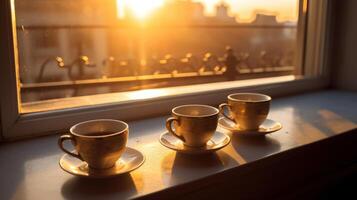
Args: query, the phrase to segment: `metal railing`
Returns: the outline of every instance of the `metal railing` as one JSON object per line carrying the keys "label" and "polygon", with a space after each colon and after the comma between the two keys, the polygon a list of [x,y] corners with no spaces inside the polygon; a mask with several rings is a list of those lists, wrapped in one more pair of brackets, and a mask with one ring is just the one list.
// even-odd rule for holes
{"label": "metal railing", "polygon": [[[235,78],[242,79],[272,76],[292,74],[294,70],[293,55],[275,54],[266,50],[261,50],[258,52],[253,52],[258,55],[252,56],[252,52],[236,52],[234,58],[236,62],[231,64],[227,63],[227,51],[225,56],[219,56],[209,51],[202,56],[189,53],[182,57],[176,57],[171,54],[167,54],[161,57],[150,57],[144,61],[137,59],[125,59],[114,56],[105,57],[95,63],[90,55],[81,54],[71,59],[66,59],[58,55],[48,56],[42,63],[36,81],[32,83],[21,83],[21,88],[23,92],[28,92],[54,90],[70,88],[77,91],[79,87],[92,87],[103,86],[112,87],[113,84],[120,85],[128,85],[132,88],[136,85],[143,86],[143,82],[148,83],[161,83],[165,82],[165,86],[197,83],[211,82],[213,81],[231,79],[232,70],[228,73],[229,69],[234,68]],[[169,28],[210,29],[225,29],[238,28],[243,29],[247,28],[252,29],[296,29],[296,25],[265,25],[239,24],[237,25],[196,25],[148,27],[128,26],[115,25],[111,26],[105,25],[71,25],[49,26],[45,25],[17,26],[18,32],[49,30],[70,29],[141,29],[143,28],[148,29],[155,28],[162,29]],[[48,67],[54,66],[65,72],[68,80],[53,81],[49,82],[47,78]],[[93,77],[86,76],[86,68],[90,68],[97,69],[97,74]],[[255,64],[250,64],[253,59]],[[159,86],[147,86],[155,88]],[[76,96],[76,92],[71,96]],[[175,83],[171,82],[174,78]]]}

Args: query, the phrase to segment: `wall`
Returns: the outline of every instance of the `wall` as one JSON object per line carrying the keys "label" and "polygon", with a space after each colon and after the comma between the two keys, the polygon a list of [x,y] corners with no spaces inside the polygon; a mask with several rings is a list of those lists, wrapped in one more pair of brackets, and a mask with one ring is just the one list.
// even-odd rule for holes
{"label": "wall", "polygon": [[341,1],[335,0],[334,2],[335,22],[334,35],[332,38],[332,52],[331,56],[332,60],[332,69],[333,87],[337,88],[357,91],[357,21],[357,0],[345,0]]}
{"label": "wall", "polygon": [[[1,107],[0,110],[0,144],[3,139],[3,134],[2,136],[3,133],[3,129],[2,131],[3,126],[2,128],[1,117]],[[0,103],[0,105],[1,105],[1,104]]]}

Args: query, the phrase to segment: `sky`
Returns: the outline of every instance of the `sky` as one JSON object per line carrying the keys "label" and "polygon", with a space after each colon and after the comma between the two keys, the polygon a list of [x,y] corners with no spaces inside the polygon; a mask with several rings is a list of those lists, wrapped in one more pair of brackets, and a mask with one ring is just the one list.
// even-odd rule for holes
{"label": "sky", "polygon": [[[238,18],[236,18],[240,21],[248,22],[253,20],[255,15],[256,10],[264,11],[264,13],[271,14],[275,14],[278,16],[278,20],[281,21],[288,20],[292,20],[296,21],[298,16],[298,0],[223,0],[228,4],[231,6],[231,14],[236,14]],[[205,4],[206,14],[210,14],[210,15],[214,14],[215,5],[223,1],[221,0],[193,0],[197,2],[201,2]]]}
{"label": "sky", "polygon": [[[225,2],[231,6],[230,15],[236,15],[238,21],[243,22],[249,22],[254,20],[254,17],[257,10],[261,13],[269,14],[273,14],[277,15],[278,21],[297,21],[298,11],[298,0],[192,0],[192,1],[204,3],[205,7],[205,13],[208,15],[215,15],[215,6],[221,2]],[[118,17],[124,17],[123,12],[123,7],[129,7],[138,18],[144,18],[156,9],[164,4],[165,0],[117,0],[118,12]]]}

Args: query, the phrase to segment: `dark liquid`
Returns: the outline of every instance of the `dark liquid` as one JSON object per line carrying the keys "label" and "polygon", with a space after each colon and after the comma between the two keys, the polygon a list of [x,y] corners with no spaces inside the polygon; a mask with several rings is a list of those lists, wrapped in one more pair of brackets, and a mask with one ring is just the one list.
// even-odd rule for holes
{"label": "dark liquid", "polygon": [[117,132],[108,131],[104,131],[102,132],[98,132],[86,133],[82,135],[89,136],[97,136],[110,135],[115,133]]}

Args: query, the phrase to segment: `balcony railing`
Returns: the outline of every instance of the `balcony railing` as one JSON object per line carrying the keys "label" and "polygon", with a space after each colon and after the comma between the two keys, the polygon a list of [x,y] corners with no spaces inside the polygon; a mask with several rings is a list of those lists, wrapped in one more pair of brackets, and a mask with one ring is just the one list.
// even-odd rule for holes
{"label": "balcony railing", "polygon": [[[125,59],[114,56],[104,57],[99,61],[94,62],[92,57],[88,55],[80,54],[75,58],[70,60],[64,58],[59,55],[52,55],[44,58],[37,76],[33,81],[27,82],[21,81],[22,98],[24,102],[45,99],[53,98],[53,92],[61,90],[73,90],[73,92],[66,92],[66,97],[71,96],[94,94],[97,93],[95,89],[101,87],[110,88],[106,91],[122,91],[169,86],[184,85],[221,81],[225,81],[229,79],[229,74],[227,68],[234,68],[236,72],[235,79],[244,79],[292,74],[294,70],[293,54],[277,54],[268,50],[260,50],[254,58],[252,58],[252,52],[245,51],[235,52],[235,58],[237,62],[231,66],[227,66],[227,62],[224,56],[219,56],[212,53],[208,52],[201,56],[189,53],[182,57],[176,57],[171,54],[167,54],[161,58],[154,57],[148,58],[144,61],[137,59]],[[152,27],[144,27],[145,29],[163,29],[178,28],[201,29],[253,29],[276,30],[282,29],[293,30],[297,29],[295,25],[264,25],[240,24],[238,25],[195,25]],[[52,26],[32,25],[30,26],[18,26],[17,29],[20,34],[26,32],[37,31],[58,30],[62,29],[66,30],[73,29],[77,30],[86,29],[101,29],[105,30],[116,29],[142,29],[143,27],[129,26],[85,25],[68,25]],[[47,73],[50,68],[64,71],[68,80],[53,80],[49,81]],[[97,69],[97,73],[93,74],[86,74],[86,69]],[[91,92],[78,92],[84,88],[92,88]],[[250,64],[252,59],[255,64]],[[37,97],[33,99],[34,93]]]}

